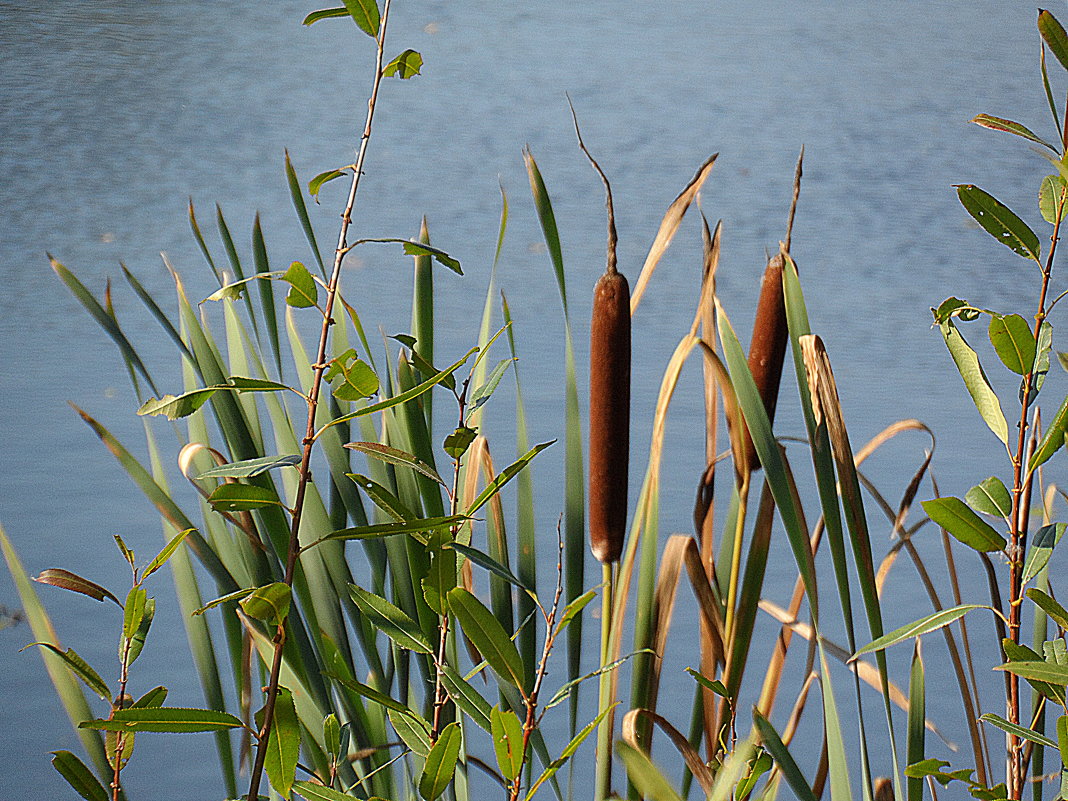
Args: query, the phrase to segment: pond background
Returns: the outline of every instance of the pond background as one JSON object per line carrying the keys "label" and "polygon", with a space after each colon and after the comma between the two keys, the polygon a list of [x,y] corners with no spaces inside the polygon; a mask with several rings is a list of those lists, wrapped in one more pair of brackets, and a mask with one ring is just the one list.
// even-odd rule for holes
{"label": "pond background", "polygon": [[[898,418],[921,418],[939,437],[934,464],[943,492],[957,494],[1005,466],[931,327],[929,307],[952,295],[1008,310],[1031,310],[1038,272],[975,228],[955,198],[952,183],[978,183],[1039,226],[1034,192],[1049,166],[1020,141],[966,124],[979,111],[1017,119],[1042,134],[1051,129],[1041,90],[1033,7],[1015,3],[698,3],[667,0],[625,13],[609,3],[431,2],[394,7],[389,50],[417,49],[426,60],[421,77],[384,86],[355,219],[359,236],[412,236],[425,213],[434,242],[462,261],[466,278],[439,271],[438,354],[460,353],[474,341],[495,243],[503,184],[512,211],[499,278],[514,313],[533,441],[560,436],[563,396],[560,299],[529,196],[520,149],[529,143],[545,176],[560,224],[579,362],[584,364],[590,288],[604,264],[604,193],[575,144],[564,91],[574,99],[587,143],[613,181],[620,238],[620,266],[633,282],[666,207],[710,152],[722,154],[701,195],[707,216],[725,221],[718,290],[745,342],[766,253],[783,237],[795,158],[805,144],[805,174],[793,243],[814,328],[828,344],[855,447]],[[142,555],[161,542],[157,516],[66,402],[77,402],[142,454],[141,421],[117,351],[49,270],[46,250],[76,272],[98,296],[112,277],[118,314],[164,386],[180,382],[171,347],[122,283],[119,260],[165,299],[171,286],[158,254],[164,250],[198,297],[210,292],[209,274],[187,228],[186,205],[191,196],[208,232],[214,203],[220,201],[243,254],[255,211],[261,212],[272,266],[309,257],[281,175],[285,147],[303,179],[349,161],[363,115],[373,44],[344,19],[300,27],[311,3],[101,2],[48,6],[0,1],[0,215],[0,518],[30,573],[63,565],[120,589],[127,580],[110,538],[118,532]],[[0,726],[8,741],[0,782],[8,797],[68,797],[47,752],[78,746],[35,653],[17,653],[32,637],[26,625],[0,632]],[[635,317],[633,478],[640,481],[655,396],[666,360],[692,318],[701,262],[698,217],[689,215]],[[211,737],[142,736],[128,778],[131,798],[221,798]],[[661,530],[687,532],[702,454],[698,370],[688,370],[669,421]],[[411,261],[386,247],[359,253],[343,280],[370,330],[406,331]],[[168,580],[155,585],[161,608],[133,686],[167,684],[172,704],[201,705]],[[64,641],[104,669],[113,657],[114,610],[41,587]],[[870,475],[895,500],[922,457],[926,440],[911,434],[872,460]],[[549,544],[561,504],[562,447],[541,457],[535,471],[540,530]],[[902,562],[888,584],[887,626],[902,624],[929,609],[913,572]],[[929,717],[965,746],[955,690],[928,689]],[[313,217],[323,243],[333,241],[341,189],[333,183]],[[508,454],[510,402],[505,395],[491,409],[489,431],[496,453]],[[799,435],[792,376],[786,375],[777,429]],[[794,566],[784,550],[767,583],[792,581]],[[19,606],[10,578],[0,570],[0,605]],[[873,539],[881,556],[889,530],[872,507]],[[1067,382],[1051,371],[1045,405],[1057,404]],[[677,703],[662,695],[668,709],[688,709],[691,686],[684,677]],[[941,642],[930,637],[931,665],[938,665]],[[848,684],[840,671],[839,701],[848,707]],[[685,652],[665,673],[697,662]]]}

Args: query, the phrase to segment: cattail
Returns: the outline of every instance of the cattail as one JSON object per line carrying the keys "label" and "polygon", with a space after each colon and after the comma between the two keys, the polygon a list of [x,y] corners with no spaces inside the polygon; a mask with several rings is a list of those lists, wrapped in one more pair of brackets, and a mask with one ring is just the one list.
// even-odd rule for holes
{"label": "cattail", "polygon": [[[770,422],[774,420],[787,340],[787,325],[782,285],[783,259],[781,255],[775,255],[768,263],[763,275],[761,288],[750,346],[748,364]],[[752,440],[747,429],[746,438],[749,465],[759,466],[758,460]]]}
{"label": "cattail", "polygon": [[622,552],[626,526],[628,490],[631,350],[630,288],[625,276],[617,270],[617,237],[611,188],[606,175],[583,143],[573,105],[572,113],[579,145],[605,186],[608,234],[606,270],[595,285],[591,323],[589,441],[589,530],[591,551],[600,562],[607,564],[618,561]]}
{"label": "cattail", "polygon": [[611,265],[595,284],[591,325],[590,370],[589,507],[590,546],[595,557],[604,564],[618,561],[622,550],[626,526],[628,485],[631,349],[630,293],[627,279]]}

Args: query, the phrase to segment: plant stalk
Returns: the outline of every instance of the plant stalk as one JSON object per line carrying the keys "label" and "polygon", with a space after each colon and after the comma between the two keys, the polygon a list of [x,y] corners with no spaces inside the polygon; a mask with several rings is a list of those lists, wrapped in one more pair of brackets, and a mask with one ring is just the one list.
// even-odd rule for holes
{"label": "plant stalk", "polygon": [[[344,210],[324,307],[324,317],[308,400],[308,413],[296,494],[293,509],[284,583],[291,588],[300,551],[299,529],[308,485],[311,479],[310,461],[315,439],[315,422],[323,376],[327,368],[326,352],[328,344],[330,326],[334,323],[332,312],[337,294],[341,268],[347,249],[347,237],[371,131],[378,94],[383,75],[384,45],[391,0],[385,0],[376,41],[376,63],[372,90],[368,101],[366,118],[349,192]],[[257,752],[250,778],[248,798],[256,800],[263,771],[278,692],[284,642],[286,620],[281,620],[274,641],[274,651],[261,730],[257,734]]]}

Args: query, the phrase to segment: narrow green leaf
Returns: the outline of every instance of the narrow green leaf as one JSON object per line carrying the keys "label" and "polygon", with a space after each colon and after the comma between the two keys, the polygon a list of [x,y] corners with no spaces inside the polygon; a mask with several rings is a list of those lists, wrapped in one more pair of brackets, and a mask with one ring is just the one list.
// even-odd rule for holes
{"label": "narrow green leaf", "polygon": [[[1007,660],[1012,663],[1027,662],[1043,662],[1043,655],[1025,645],[1013,643],[1011,639],[1006,637],[1002,639],[1002,646]],[[1065,699],[1065,689],[1045,682],[1028,679],[1029,683],[1037,693],[1063,706]]]}
{"label": "narrow green leaf", "polygon": [[260,475],[272,469],[299,465],[302,457],[298,454],[277,456],[268,456],[234,462],[204,471],[196,476],[196,480],[200,480],[216,478],[249,478]]}
{"label": "narrow green leaf", "polygon": [[457,526],[472,518],[465,515],[451,516],[401,522],[356,527],[334,531],[323,540],[339,540],[360,539],[384,537],[407,533],[416,535]]}
{"label": "narrow green leaf", "polygon": [[[294,391],[292,388],[284,384],[263,379],[251,378],[236,376],[230,376],[229,383],[239,392],[259,392]],[[229,389],[229,386],[223,386],[219,389]]]}
{"label": "narrow green leaf", "polygon": [[359,28],[373,38],[378,36],[380,23],[380,15],[377,3],[373,0],[344,0],[345,7]]}
{"label": "narrow green leaf", "polygon": [[528,587],[505,566],[479,550],[459,542],[454,542],[447,547],[456,551],[475,564],[485,569],[516,587],[524,590],[531,591]]}
{"label": "narrow green leaf", "polygon": [[144,609],[139,623],[133,635],[130,639],[129,650],[127,656],[128,664],[132,664],[137,659],[141,652],[144,645],[155,614],[156,603],[154,598],[148,598],[145,603]]}
{"label": "narrow green leaf", "polygon": [[108,792],[85,764],[75,755],[67,750],[51,752],[53,756],[52,765],[78,794],[87,801],[108,801],[111,797]]}
{"label": "narrow green leaf", "polygon": [[951,320],[947,320],[939,324],[940,329],[955,364],[975,405],[989,428],[1002,442],[1007,444],[1008,436],[1007,425],[997,397],[990,385],[975,353],[961,335]]}
{"label": "narrow green leaf", "polygon": [[1036,353],[1036,341],[1028,323],[1020,314],[992,315],[988,331],[990,340],[1003,364],[1010,370],[1020,375],[1024,375],[1030,372],[1034,364]]}
{"label": "narrow green leaf", "polygon": [[300,724],[297,714],[292,693],[288,688],[279,687],[274,713],[273,723],[268,738],[265,768],[272,787],[286,799],[290,799],[290,791],[293,785],[300,747]]}
{"label": "narrow green leaf", "polygon": [[304,18],[302,24],[306,26],[310,25],[322,19],[346,17],[350,16],[350,11],[346,8],[331,8],[316,11],[309,14]]}
{"label": "narrow green leaf", "polygon": [[[912,764],[922,761],[925,757],[926,688],[925,673],[921,652],[920,641],[916,640],[910,673],[906,749],[906,764]],[[923,779],[909,777],[907,781],[907,801],[923,801]]]}
{"label": "narrow green leaf", "polygon": [[413,49],[406,49],[387,64],[383,69],[383,77],[398,77],[402,79],[409,79],[419,74],[423,63],[422,55]]}
{"label": "narrow green leaf", "polygon": [[980,552],[992,552],[1004,550],[1007,545],[1005,538],[975,513],[962,501],[952,496],[924,501],[921,505],[932,521],[947,531],[962,543]]}
{"label": "narrow green leaf", "polygon": [[281,624],[286,618],[289,613],[291,598],[291,591],[289,586],[281,582],[275,582],[258,588],[249,595],[240,601],[241,608],[249,617],[258,620],[263,620],[272,625]]}
{"label": "narrow green leaf", "polygon": [[442,486],[446,486],[444,481],[432,467],[411,454],[393,447],[373,442],[350,442],[344,446],[390,464],[404,466],[409,468],[434,481]]}
{"label": "narrow green leaf", "polygon": [[970,611],[976,609],[990,609],[987,605],[965,604],[931,614],[888,633],[870,643],[857,651],[851,658],[853,660],[865,654],[881,650],[905,640],[925,634],[951,624]]}
{"label": "narrow green leaf", "polygon": [[136,585],[128,593],[124,607],[123,636],[127,639],[132,638],[140,626],[145,610],[147,599],[147,592],[142,588]]}
{"label": "narrow green leaf", "polygon": [[1042,439],[1028,462],[1028,472],[1032,472],[1051,458],[1065,444],[1065,435],[1068,430],[1068,397],[1067,395],[1043,435]]}
{"label": "narrow green leaf", "polygon": [[462,738],[462,733],[458,723],[450,723],[443,730],[427,756],[423,771],[419,778],[418,786],[420,793],[426,801],[434,801],[442,794],[452,781],[458,759]]}
{"label": "narrow green leaf", "polygon": [[615,752],[625,765],[628,777],[640,793],[640,797],[649,799],[649,801],[681,801],[680,797],[662,772],[658,769],[644,752],[637,749],[625,742],[620,741],[615,744]]}
{"label": "narrow green leaf", "polygon": [[402,244],[404,254],[412,256],[430,256],[436,261],[459,275],[463,275],[460,262],[444,251],[431,245],[395,237],[371,238],[358,240],[353,243],[353,247],[360,244],[369,243],[395,243]]}
{"label": "narrow green leaf", "polygon": [[990,129],[1013,134],[1049,148],[1054,153],[1058,152],[1056,148],[1035,134],[1022,124],[1009,120],[992,116],[987,114],[978,114],[971,122]]}
{"label": "narrow green leaf", "polygon": [[503,777],[510,782],[516,778],[522,769],[524,759],[523,740],[523,725],[513,712],[503,710],[499,707],[493,707],[491,714],[491,731],[497,764]]}
{"label": "narrow green leaf", "polygon": [[[1068,766],[1068,716],[1063,715],[1058,717],[1057,724],[1058,748],[1061,758],[1062,766]],[[1062,786],[1064,781],[1064,767],[1062,767]]]}
{"label": "narrow green leaf", "polygon": [[106,598],[112,601],[121,608],[122,604],[116,596],[104,587],[65,569],[51,568],[43,571],[33,580],[39,583],[54,586],[82,594],[101,602]]}
{"label": "narrow green leaf", "polygon": [[1031,588],[1026,591],[1026,595],[1030,599],[1057,623],[1062,629],[1068,630],[1068,610],[1066,610],[1054,599],[1044,592],[1036,588]]}
{"label": "narrow green leaf", "polygon": [[430,725],[420,717],[410,712],[402,713],[390,708],[387,714],[392,725],[398,736],[415,754],[425,758],[429,753],[431,746],[429,737],[430,733]]}
{"label": "narrow green leaf", "polygon": [[1061,175],[1047,175],[1042,180],[1039,192],[1039,207],[1043,218],[1052,225],[1064,219],[1068,204],[1065,199],[1065,192],[1068,192],[1068,184]]}
{"label": "narrow green leaf", "polygon": [[499,361],[483,384],[476,389],[469,399],[468,411],[469,415],[480,408],[488,401],[499,384],[505,373],[515,360],[514,358],[507,358]]}
{"label": "narrow green leaf", "polygon": [[353,796],[333,789],[320,784],[313,783],[308,781],[295,781],[292,788],[309,801],[353,801]]}
{"label": "narrow green leaf", "polygon": [[458,587],[449,592],[448,599],[450,608],[459,620],[464,632],[471,640],[493,670],[516,687],[522,689],[524,685],[524,671],[522,661],[514,644],[496,617],[473,595],[465,589]]}
{"label": "narrow green leaf", "polygon": [[566,606],[558,624],[558,633],[563,631],[582,611],[588,604],[596,598],[600,587],[596,587],[591,589],[574,599]]}
{"label": "narrow green leaf", "polygon": [[1000,716],[992,713],[985,713],[979,719],[984,722],[988,723],[1005,732],[1046,747],[1057,749],[1057,743],[1043,734],[1019,725],[1011,723]]}
{"label": "narrow green leaf", "polygon": [[86,686],[103,700],[110,703],[112,699],[110,691],[105,682],[87,662],[72,649],[63,651],[53,644],[45,642],[30,643],[26,648],[36,645],[45,649],[58,656],[73,673],[86,684]]}
{"label": "narrow green leaf", "polygon": [[690,674],[701,686],[719,696],[729,700],[731,699],[729,692],[722,682],[718,680],[711,680],[692,668],[687,667],[686,672]]}
{"label": "narrow green leaf", "polygon": [[284,274],[282,280],[289,284],[291,288],[286,297],[286,303],[290,306],[297,308],[307,308],[316,306],[318,301],[318,286],[308,270],[302,263],[294,261]]}
{"label": "narrow green leaf", "polygon": [[560,687],[550,700],[545,705],[546,709],[554,707],[566,699],[574,688],[588,680],[614,671],[639,653],[653,654],[652,649],[645,649],[633,652],[600,667],[595,670],[570,680]]}
{"label": "narrow green leaf", "polygon": [[370,686],[335,673],[327,672],[325,675],[359,695],[388,710],[394,711],[404,715],[419,717],[403,704],[390,696]]}
{"label": "narrow green leaf", "polygon": [[325,184],[337,178],[347,175],[348,174],[345,170],[332,169],[318,174],[309,181],[308,186],[309,194],[318,202],[318,195]]}
{"label": "narrow green leaf", "polygon": [[[288,150],[285,150],[285,172],[293,205],[301,224],[307,240],[315,258],[321,275],[326,279],[326,271],[302,193],[301,186],[289,155]],[[345,9],[338,9],[344,15],[348,13]]]}
{"label": "narrow green leaf", "polygon": [[119,549],[124,558],[131,567],[131,568],[135,567],[135,556],[133,551],[126,544],[120,535],[116,534],[115,533],[114,538]]}
{"label": "narrow green leaf", "polygon": [[552,440],[533,447],[525,454],[498,474],[483,490],[475,499],[467,509],[466,514],[471,516],[501,490],[501,488],[525,468],[528,463],[539,453],[553,444],[557,440]]}
{"label": "narrow green leaf", "polygon": [[1050,11],[1041,10],[1038,19],[1038,29],[1047,46],[1064,68],[1068,71],[1068,35],[1063,27]]}
{"label": "narrow green leaf", "polygon": [[142,575],[142,581],[150,576],[165,564],[193,530],[194,529],[187,529],[180,532],[172,538],[144,569]]}
{"label": "narrow green leaf", "polygon": [[115,710],[110,720],[97,719],[83,722],[79,727],[99,730],[123,732],[129,731],[142,732],[190,733],[240,728],[244,725],[239,719],[227,713],[211,710],[168,707],[154,708],[131,708]]}
{"label": "narrow green leaf", "polygon": [[388,636],[402,648],[425,654],[433,654],[433,649],[416,622],[402,610],[385,599],[367,591],[354,584],[349,584],[350,595],[363,614],[368,617],[372,624]]}
{"label": "narrow green leaf", "polygon": [[965,500],[974,510],[997,517],[1007,518],[1011,512],[1011,498],[1008,490],[1004,484],[999,478],[991,476],[969,490],[965,496]]}
{"label": "narrow green leaf", "polygon": [[754,720],[765,747],[775,760],[788,784],[800,801],[819,801],[776,731],[769,721],[758,712],[754,711]]}
{"label": "narrow green leaf", "polygon": [[417,520],[418,516],[412,511],[398,498],[391,492],[376,482],[365,476],[348,472],[346,476],[365,492],[375,505],[384,511],[399,524]]}
{"label": "narrow green leaf", "polygon": [[996,239],[1019,255],[1039,263],[1040,258],[1040,244],[1037,236],[1018,216],[992,196],[974,185],[958,185],[957,192],[961,203],[983,229]]}
{"label": "narrow green leaf", "polygon": [[1038,529],[1029,545],[1022,578],[1022,582],[1025,584],[1037,576],[1048,563],[1055,547],[1062,537],[1066,528],[1065,522],[1043,526]]}
{"label": "narrow green leaf", "polygon": [[166,699],[169,692],[167,688],[162,686],[157,686],[146,693],[133,704],[131,708],[158,708],[162,706]]}
{"label": "narrow green leaf", "polygon": [[323,727],[324,733],[324,742],[327,753],[334,759],[340,754],[340,737],[341,731],[339,722],[335,713],[331,712],[324,719]]}
{"label": "narrow green leaf", "polygon": [[[614,705],[603,710],[574,736],[558,758],[552,761],[537,780],[532,784],[525,797],[526,801],[530,801],[536,792],[544,782],[552,778],[559,769],[568,762],[582,744],[597,727],[608,713],[613,709]],[[620,754],[623,747],[630,748],[624,742],[616,743],[616,753]]]}
{"label": "narrow green leaf", "polygon": [[240,599],[254,592],[256,588],[243,588],[217,598],[193,611],[192,615],[197,616],[224,603]]}
{"label": "narrow green leaf", "polygon": [[166,395],[158,399],[152,398],[147,401],[138,409],[137,414],[143,416],[166,415],[169,420],[176,420],[187,416],[198,410],[202,406],[218,391],[218,387],[209,387],[191,391],[178,396]]}
{"label": "narrow green leaf", "polygon": [[226,512],[245,511],[268,506],[283,506],[273,490],[263,487],[245,484],[227,483],[216,488],[207,499],[208,503],[217,510]]}
{"label": "narrow green leaf", "polygon": [[994,670],[1003,670],[1029,680],[1044,682],[1060,687],[1068,687],[1068,666],[1044,662],[1014,662],[996,666]]}
{"label": "narrow green leaf", "polygon": [[475,688],[452,668],[446,665],[441,672],[442,683],[450,697],[459,709],[469,716],[478,726],[487,732],[491,732],[491,706]]}

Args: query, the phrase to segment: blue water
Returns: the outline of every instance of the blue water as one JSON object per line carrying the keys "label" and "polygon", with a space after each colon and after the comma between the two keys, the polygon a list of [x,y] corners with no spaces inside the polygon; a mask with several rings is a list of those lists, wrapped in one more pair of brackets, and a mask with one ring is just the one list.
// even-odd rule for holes
{"label": "blue water", "polygon": [[[725,221],[719,287],[726,309],[745,340],[765,255],[783,235],[794,161],[805,144],[805,176],[793,242],[814,325],[829,347],[854,441],[860,444],[896,418],[922,418],[939,436],[934,466],[944,492],[956,493],[1005,466],[951,368],[927,309],[951,294],[1010,310],[1031,308],[1037,272],[977,230],[955,200],[952,183],[979,183],[1035,221],[1035,190],[1049,166],[1021,143],[966,124],[982,110],[1050,132],[1037,73],[1038,42],[1031,8],[1002,3],[661,3],[631,6],[546,0],[538,3],[396,3],[389,49],[415,48],[425,56],[423,76],[385,84],[355,219],[359,236],[411,236],[427,214],[434,242],[464,262],[466,279],[441,272],[438,353],[462,352],[473,341],[495,243],[502,184],[512,207],[500,278],[516,319],[533,440],[556,438],[563,407],[559,299],[530,200],[520,149],[529,143],[546,177],[560,226],[581,364],[590,287],[605,263],[601,184],[576,148],[564,91],[576,103],[586,141],[614,182],[622,268],[633,283],[664,209],[710,152],[722,153],[701,197],[707,216]],[[211,288],[184,218],[190,196],[208,230],[218,200],[245,254],[253,215],[260,210],[273,264],[309,257],[281,175],[285,147],[303,177],[349,162],[365,100],[372,42],[342,19],[301,28],[309,3],[98,2],[53,6],[0,1],[0,207],[4,220],[0,241],[0,518],[32,575],[51,566],[71,567],[119,588],[126,580],[110,536],[118,532],[143,554],[159,544],[159,520],[66,401],[80,404],[128,443],[142,442],[141,424],[118,353],[48,269],[47,250],[101,294],[110,276],[120,318],[169,388],[180,382],[171,348],[121,282],[120,259],[156,293],[169,291],[159,252],[164,250],[200,296]],[[77,746],[36,654],[16,651],[32,639],[27,625],[0,632],[0,724],[8,745],[0,774],[6,797],[64,798],[63,783],[48,765],[48,751]],[[634,457],[643,465],[653,403],[667,357],[691,322],[700,264],[699,227],[691,214],[663,262],[635,319]],[[209,737],[141,737],[127,780],[135,798],[222,798]],[[669,423],[660,530],[687,532],[701,456],[698,374],[685,373]],[[410,261],[389,248],[361,252],[345,275],[348,291],[373,329],[407,330]],[[169,586],[159,581],[160,616],[138,671],[172,688],[171,704],[200,705]],[[112,658],[115,614],[84,599],[40,588],[65,642],[100,664]],[[872,476],[895,502],[927,442],[911,434],[873,460]],[[903,562],[887,584],[889,625],[926,613],[925,595]],[[546,537],[559,514],[562,447],[535,470]],[[959,703],[947,692],[929,691],[930,716],[964,746]],[[341,190],[331,184],[313,215],[324,242],[334,238]],[[691,690],[685,678],[666,688],[661,701],[681,726]],[[786,553],[768,575],[769,593],[784,601],[794,570]],[[787,376],[779,430],[800,434]],[[0,570],[0,605],[18,607],[13,585]],[[872,512],[877,555],[889,548],[888,529]],[[507,454],[509,402],[496,410]],[[1066,382],[1051,374],[1047,392],[1056,403]],[[684,653],[665,675],[695,661]],[[929,640],[935,666],[941,642]]]}

